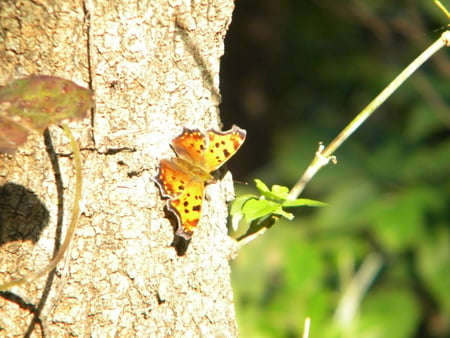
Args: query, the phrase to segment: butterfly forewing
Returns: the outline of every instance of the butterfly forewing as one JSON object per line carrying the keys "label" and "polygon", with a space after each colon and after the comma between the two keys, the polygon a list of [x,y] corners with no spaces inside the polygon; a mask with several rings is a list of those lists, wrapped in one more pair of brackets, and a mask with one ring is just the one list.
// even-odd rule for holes
{"label": "butterfly forewing", "polygon": [[205,134],[196,129],[195,130],[187,129],[185,128],[181,135],[172,140],[172,147],[179,157],[184,159],[192,164],[197,166],[203,169],[205,160],[204,157],[205,150],[207,147],[208,140]]}
{"label": "butterfly forewing", "polygon": [[205,152],[205,161],[208,165],[208,171],[211,172],[219,168],[229,159],[234,155],[241,146],[245,140],[246,135],[246,131],[241,129],[234,125],[233,128],[226,132],[218,132],[210,129],[207,133],[209,138],[208,146]]}

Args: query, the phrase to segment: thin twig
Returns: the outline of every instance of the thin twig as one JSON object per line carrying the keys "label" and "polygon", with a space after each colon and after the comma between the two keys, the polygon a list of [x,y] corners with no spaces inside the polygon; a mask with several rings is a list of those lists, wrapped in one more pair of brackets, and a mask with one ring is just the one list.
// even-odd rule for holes
{"label": "thin twig", "polygon": [[[360,126],[368,117],[372,115],[377,108],[396,90],[426,61],[440,49],[445,46],[450,46],[450,32],[446,31],[428,48],[421,54],[408,66],[373,100],[352,120],[326,148],[321,145],[314,158],[302,176],[289,192],[287,199],[297,199],[307,184],[323,166],[327,165],[330,161],[335,162],[334,153]],[[240,248],[247,244],[262,234],[276,222],[280,217],[276,215],[273,215],[265,220],[261,226],[255,232],[249,232],[238,239]]]}
{"label": "thin twig", "polygon": [[308,316],[305,320],[304,327],[304,331],[302,337],[303,338],[309,338],[310,326],[311,320]]}
{"label": "thin twig", "polygon": [[434,0],[435,5],[444,13],[447,17],[448,18],[450,19],[450,14],[448,10],[442,5],[440,1],[436,0]]}
{"label": "thin twig", "polygon": [[376,253],[374,253],[367,256],[364,260],[361,266],[347,286],[346,286],[335,313],[334,318],[341,327],[346,327],[351,323],[355,316],[365,294],[381,269],[383,262],[382,256]]}
{"label": "thin twig", "polygon": [[316,153],[315,157],[303,175],[290,191],[288,198],[293,199],[297,198],[301,193],[305,186],[320,169],[328,163],[325,159],[330,158],[334,153],[360,126],[365,120],[373,114],[376,109],[380,107],[393,92],[402,84],[426,61],[440,49],[445,46],[449,45],[450,37],[450,31],[445,31],[440,38],[435,42],[421,54],[393,80],[390,84],[361,111],[341,132],[323,151]]}

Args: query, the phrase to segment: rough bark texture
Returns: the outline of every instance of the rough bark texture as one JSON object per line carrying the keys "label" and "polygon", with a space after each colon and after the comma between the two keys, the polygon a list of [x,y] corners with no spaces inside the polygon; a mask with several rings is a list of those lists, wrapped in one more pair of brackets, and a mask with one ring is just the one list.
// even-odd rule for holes
{"label": "rough bark texture", "polygon": [[[230,21],[234,4],[232,0],[66,1],[30,1],[1,1],[0,6],[0,84],[31,74],[57,75],[93,89],[96,96],[96,110],[84,121],[70,125],[82,148],[84,184],[82,213],[77,231],[63,262],[49,276],[0,294],[0,336],[14,337],[24,335],[58,337],[76,336],[85,337],[231,337],[237,335],[228,261],[233,245],[226,232],[227,211],[225,202],[232,194],[230,177],[207,187],[205,207],[200,225],[184,256],[179,256],[173,246],[173,224],[164,212],[164,203],[152,179],[161,158],[174,156],[168,142],[181,131],[183,126],[201,128],[220,128],[218,106],[220,98],[218,87],[219,60],[223,52],[223,40]],[[37,271],[48,264],[58,243],[62,241],[69,221],[74,185],[74,170],[67,139],[58,127],[52,126],[45,142],[43,135],[33,135],[14,157],[0,155],[0,283]]]}

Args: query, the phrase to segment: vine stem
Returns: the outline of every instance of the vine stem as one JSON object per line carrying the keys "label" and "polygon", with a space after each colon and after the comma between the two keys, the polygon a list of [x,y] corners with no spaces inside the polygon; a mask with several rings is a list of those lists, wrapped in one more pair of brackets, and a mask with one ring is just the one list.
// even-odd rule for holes
{"label": "vine stem", "polygon": [[72,133],[67,125],[62,124],[63,129],[70,142],[75,163],[75,190],[73,200],[72,215],[65,239],[57,253],[49,264],[43,269],[35,273],[32,273],[23,277],[0,285],[0,291],[7,290],[14,286],[20,285],[24,283],[33,281],[41,277],[50,271],[54,269],[63,257],[71,241],[76,229],[80,213],[80,206],[82,194],[82,180],[81,157],[78,145]]}

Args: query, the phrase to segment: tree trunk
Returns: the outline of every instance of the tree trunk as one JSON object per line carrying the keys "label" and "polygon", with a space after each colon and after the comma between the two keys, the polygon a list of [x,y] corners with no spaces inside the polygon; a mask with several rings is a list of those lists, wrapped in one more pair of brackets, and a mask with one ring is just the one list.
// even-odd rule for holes
{"label": "tree trunk", "polygon": [[[219,114],[219,60],[223,52],[223,40],[231,18],[234,0],[168,1],[164,0],[140,1],[40,1],[0,2],[0,83],[4,85],[11,80],[31,74],[58,75],[95,91],[96,109],[83,121],[69,124],[82,150],[83,184],[82,210],[77,230],[64,259],[50,275],[0,294],[0,336],[95,337],[231,337],[237,335],[228,261],[234,245],[227,235],[226,222],[227,214],[226,201],[232,193],[230,176],[207,187],[202,220],[185,253],[180,255],[172,244],[174,237],[173,221],[164,210],[165,203],[152,179],[157,172],[159,160],[174,156],[169,141],[181,132],[183,127],[220,129]],[[0,283],[29,274],[46,266],[65,235],[73,207],[74,165],[67,139],[60,128],[52,125],[47,136],[32,135],[15,156],[0,155]]]}

